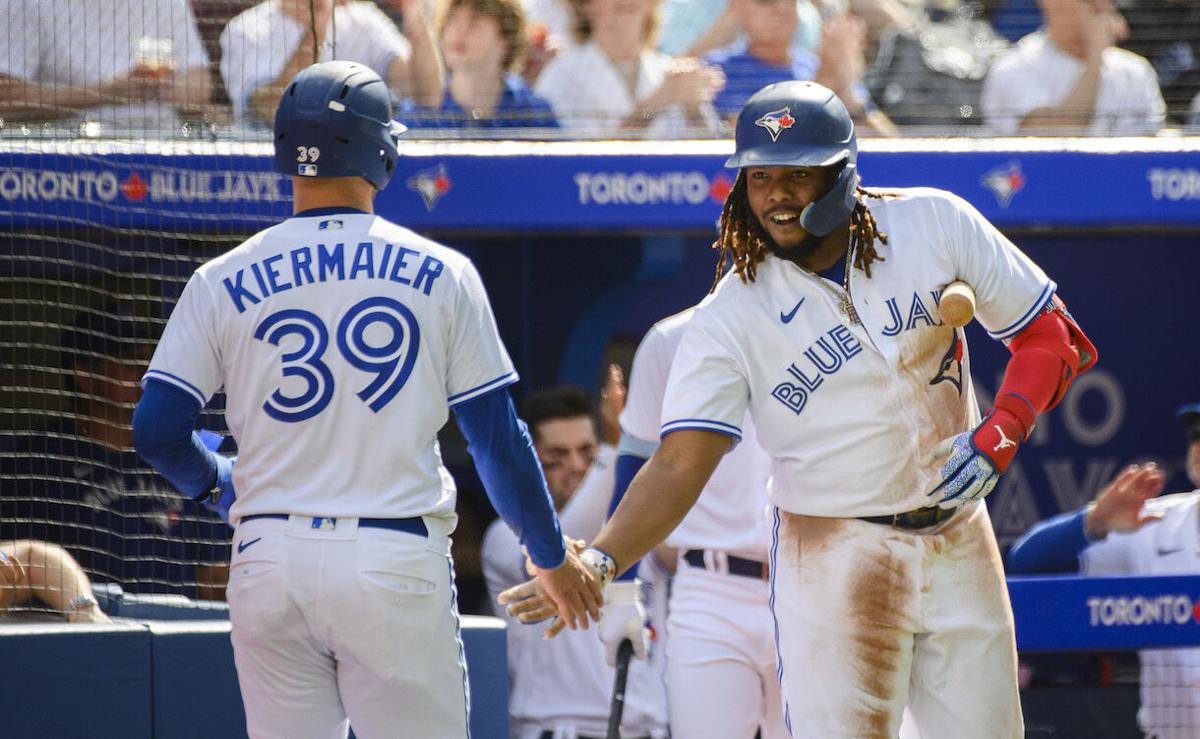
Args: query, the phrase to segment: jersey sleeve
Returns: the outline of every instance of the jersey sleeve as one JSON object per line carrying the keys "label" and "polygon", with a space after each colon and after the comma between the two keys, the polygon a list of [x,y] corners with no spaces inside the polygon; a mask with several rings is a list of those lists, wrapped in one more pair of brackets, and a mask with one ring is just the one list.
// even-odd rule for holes
{"label": "jersey sleeve", "polygon": [[1023,329],[1053,297],[1056,285],[1042,270],[969,203],[958,196],[950,195],[949,203],[953,210],[952,218],[941,220],[947,230],[946,237],[958,277],[973,287],[977,298],[976,317],[993,339],[1007,340]]}
{"label": "jersey sleeve", "polygon": [[219,350],[217,341],[215,308],[209,286],[198,272],[190,279],[173,311],[160,339],[143,380],[156,379],[178,387],[194,397],[203,407],[223,385]]}
{"label": "jersey sleeve", "polygon": [[675,346],[669,342],[659,326],[654,326],[646,335],[636,351],[631,367],[628,391],[625,405],[620,417],[620,425],[623,433],[643,441],[657,443],[661,425],[663,400],[669,376]]}
{"label": "jersey sleeve", "polygon": [[749,400],[749,386],[738,351],[726,329],[714,320],[710,320],[698,309],[697,314],[688,325],[673,359],[664,396],[660,437],[679,430],[703,430],[724,433],[740,441],[742,434],[741,424],[745,417]]}
{"label": "jersey sleeve", "polygon": [[450,407],[455,406],[517,381],[518,376],[499,335],[492,309],[480,277],[474,265],[468,261],[462,271],[455,302],[450,335],[446,393]]}

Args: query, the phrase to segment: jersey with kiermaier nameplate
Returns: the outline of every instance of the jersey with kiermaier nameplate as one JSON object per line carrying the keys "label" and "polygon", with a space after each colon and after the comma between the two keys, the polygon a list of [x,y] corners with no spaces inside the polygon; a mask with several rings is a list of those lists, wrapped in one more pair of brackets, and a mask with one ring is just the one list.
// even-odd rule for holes
{"label": "jersey with kiermaier nameplate", "polygon": [[173,383],[204,403],[223,386],[227,395],[226,420],[240,447],[233,480],[239,497],[230,512],[234,521],[250,514],[287,513],[318,517],[406,517],[430,514],[453,516],[455,484],[442,464],[435,437],[452,407],[516,381],[517,375],[497,332],[494,317],[477,271],[465,256],[383,219],[358,212],[293,218],[255,235],[234,250],[201,266],[186,286],[155,353],[145,378]]}
{"label": "jersey with kiermaier nameplate", "polygon": [[785,511],[807,515],[841,517],[888,515],[928,506],[955,437],[978,424],[980,416],[971,381],[964,333],[943,324],[936,301],[942,287],[959,278],[977,292],[977,318],[993,339],[1008,340],[1051,304],[1056,287],[1046,274],[963,199],[932,187],[877,191],[885,196],[864,198],[888,244],[876,246],[883,259],[871,265],[871,278],[854,268],[849,279],[853,310],[841,307],[842,287],[771,254],[758,266],[756,283],[746,284],[730,273],[696,309],[675,357],[664,403],[662,433],[695,428],[742,436],[741,422],[749,407],[760,443],[773,460],[769,499]]}
{"label": "jersey with kiermaier nameplate", "polygon": [[[767,528],[767,484],[770,468],[770,459],[754,437],[751,418],[746,414],[741,426],[745,439],[726,455],[704,488],[696,504],[666,540],[668,545],[681,549],[716,549],[732,554],[762,560],[767,558],[770,538]],[[663,399],[674,356],[694,311],[688,309],[657,322],[644,337],[636,352],[632,367],[627,398],[620,420],[622,431],[644,442],[656,445],[662,421]]]}

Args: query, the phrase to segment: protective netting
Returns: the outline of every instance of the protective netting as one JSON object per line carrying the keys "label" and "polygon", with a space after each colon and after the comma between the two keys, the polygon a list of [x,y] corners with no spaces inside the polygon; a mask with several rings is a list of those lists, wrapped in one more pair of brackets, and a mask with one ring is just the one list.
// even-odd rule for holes
{"label": "protective netting", "polygon": [[0,9],[0,133],[10,137],[51,136],[266,139],[280,92],[295,73],[315,59],[347,59],[371,66],[392,89],[400,119],[426,137],[696,138],[725,136],[742,102],[764,84],[785,79],[813,79],[835,90],[855,115],[863,135],[1033,133],[1145,134],[1197,125],[1200,85],[1200,6],[1187,0],[1109,0],[1047,4],[1044,15],[1033,0],[644,0],[625,3],[540,0],[131,0],[113,3],[71,0],[2,0]]}

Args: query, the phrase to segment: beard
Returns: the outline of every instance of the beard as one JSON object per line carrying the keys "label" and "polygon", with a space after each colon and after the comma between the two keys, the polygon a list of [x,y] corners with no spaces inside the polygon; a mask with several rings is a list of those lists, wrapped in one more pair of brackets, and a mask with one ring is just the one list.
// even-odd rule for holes
{"label": "beard", "polygon": [[752,216],[751,221],[752,230],[773,255],[794,262],[803,267],[803,262],[813,256],[821,246],[824,237],[819,237],[807,232],[801,241],[797,244],[785,247],[779,244],[762,224],[757,216]]}

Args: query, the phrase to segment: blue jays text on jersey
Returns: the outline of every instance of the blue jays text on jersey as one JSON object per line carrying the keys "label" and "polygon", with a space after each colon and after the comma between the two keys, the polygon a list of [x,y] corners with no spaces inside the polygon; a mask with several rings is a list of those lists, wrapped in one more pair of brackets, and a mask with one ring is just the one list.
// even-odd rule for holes
{"label": "blue jays text on jersey", "polygon": [[230,277],[223,278],[222,283],[238,312],[244,312],[247,304],[256,304],[274,294],[307,284],[362,279],[386,280],[412,287],[428,296],[444,268],[443,262],[432,256],[410,248],[389,243],[378,244],[372,241],[362,241],[349,247],[343,243],[302,246],[285,253],[275,254],[238,270]]}
{"label": "blue jays text on jersey", "polygon": [[845,325],[839,324],[828,330],[815,342],[803,351],[803,367],[790,363],[786,371],[795,382],[786,381],[776,386],[772,391],[771,395],[798,415],[803,411],[810,395],[824,383],[824,376],[836,374],[845,363],[862,351],[862,344]]}

